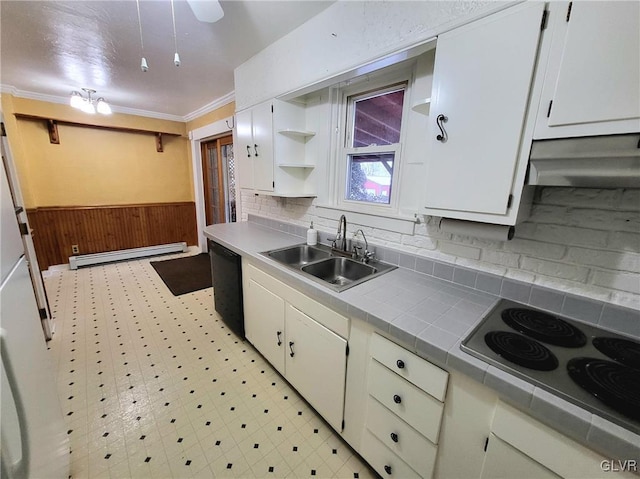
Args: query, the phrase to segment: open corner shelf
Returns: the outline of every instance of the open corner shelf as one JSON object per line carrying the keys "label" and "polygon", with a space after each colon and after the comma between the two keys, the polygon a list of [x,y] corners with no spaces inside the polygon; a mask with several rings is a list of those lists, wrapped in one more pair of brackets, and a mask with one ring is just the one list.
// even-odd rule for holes
{"label": "open corner shelf", "polygon": [[415,103],[412,107],[412,110],[418,113],[424,114],[425,115],[429,115],[430,112],[431,98],[424,98]]}
{"label": "open corner shelf", "polygon": [[278,166],[282,168],[294,168],[311,169],[315,168],[315,165],[309,164],[305,164],[285,163],[281,163],[276,166]]}
{"label": "open corner shelf", "polygon": [[285,135],[295,137],[299,137],[306,138],[310,137],[315,136],[316,132],[306,130],[288,129],[281,129],[277,131],[277,133]]}

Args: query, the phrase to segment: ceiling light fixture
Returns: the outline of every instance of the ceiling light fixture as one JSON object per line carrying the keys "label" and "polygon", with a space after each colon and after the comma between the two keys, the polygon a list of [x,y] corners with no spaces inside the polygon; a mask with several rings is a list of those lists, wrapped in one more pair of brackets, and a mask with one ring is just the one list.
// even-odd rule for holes
{"label": "ceiling light fixture", "polygon": [[96,93],[96,90],[86,88],[82,88],[82,90],[86,95],[86,97],[81,93],[77,91],[71,91],[70,106],[89,114],[95,114],[96,112],[107,115],[112,113],[111,106],[101,97],[96,100],[92,99],[91,95]]}
{"label": "ceiling light fixture", "polygon": [[173,26],[174,44],[175,50],[174,61],[174,65],[177,67],[181,66],[180,65],[180,58],[178,53],[177,44],[176,26],[175,21],[175,17],[174,2],[175,1],[171,0],[171,4],[172,18]]}
{"label": "ceiling light fixture", "polygon": [[223,18],[224,12],[218,0],[187,0],[188,3],[196,18],[201,22],[214,23]]}
{"label": "ceiling light fixture", "polygon": [[139,28],[141,44],[141,50],[142,54],[141,65],[140,65],[142,72],[147,72],[149,68],[148,65],[146,58],[144,56],[144,50],[143,37],[140,12],[139,0],[136,0]]}

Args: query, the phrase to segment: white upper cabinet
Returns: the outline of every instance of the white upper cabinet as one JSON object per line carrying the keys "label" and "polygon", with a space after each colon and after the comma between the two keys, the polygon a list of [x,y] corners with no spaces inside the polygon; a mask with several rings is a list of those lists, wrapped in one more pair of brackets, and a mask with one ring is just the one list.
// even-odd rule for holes
{"label": "white upper cabinet", "polygon": [[534,138],[538,139],[637,132],[640,128],[640,3],[636,1],[575,1],[550,4],[550,32],[547,68],[540,71],[544,79]]}
{"label": "white upper cabinet", "polygon": [[312,171],[316,165],[306,161],[308,155],[306,149],[307,141],[316,134],[306,129],[305,105],[276,100],[272,100],[236,113],[237,128],[236,132],[238,165],[240,169],[239,182],[241,188],[251,189],[259,193],[277,196],[313,196],[315,190],[312,180]]}
{"label": "white upper cabinet", "polygon": [[520,158],[525,120],[541,31],[544,3],[532,2],[513,7],[439,36],[437,44],[430,112],[430,149],[427,160],[426,195],[426,214],[505,224],[515,224],[515,213],[508,211],[511,205],[517,207],[522,187],[527,158]]}
{"label": "white upper cabinet", "polygon": [[238,144],[236,156],[239,170],[239,188],[247,188],[262,191],[273,191],[274,185],[272,102],[268,101],[236,114],[237,127],[236,134]]}

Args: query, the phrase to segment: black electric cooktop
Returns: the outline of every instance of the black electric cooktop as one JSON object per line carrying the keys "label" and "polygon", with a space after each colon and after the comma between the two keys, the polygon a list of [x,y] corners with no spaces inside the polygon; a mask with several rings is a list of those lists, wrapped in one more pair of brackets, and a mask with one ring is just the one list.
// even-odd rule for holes
{"label": "black electric cooktop", "polygon": [[640,339],[627,337],[603,329],[507,300],[501,300],[496,306],[462,343],[462,349],[472,355],[624,427],[640,435]]}

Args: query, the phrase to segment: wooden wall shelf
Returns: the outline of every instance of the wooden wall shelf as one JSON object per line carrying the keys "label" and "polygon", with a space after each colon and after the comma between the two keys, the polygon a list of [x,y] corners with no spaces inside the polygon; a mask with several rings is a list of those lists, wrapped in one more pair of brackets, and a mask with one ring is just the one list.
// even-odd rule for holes
{"label": "wooden wall shelf", "polygon": [[175,133],[137,129],[133,128],[112,126],[97,125],[70,121],[62,120],[58,120],[42,116],[15,113],[16,118],[44,121],[46,125],[49,135],[50,143],[55,144],[60,144],[57,126],[59,124],[69,125],[73,126],[124,132],[154,135],[156,139],[156,152],[163,152],[162,135],[173,136],[183,136]]}

